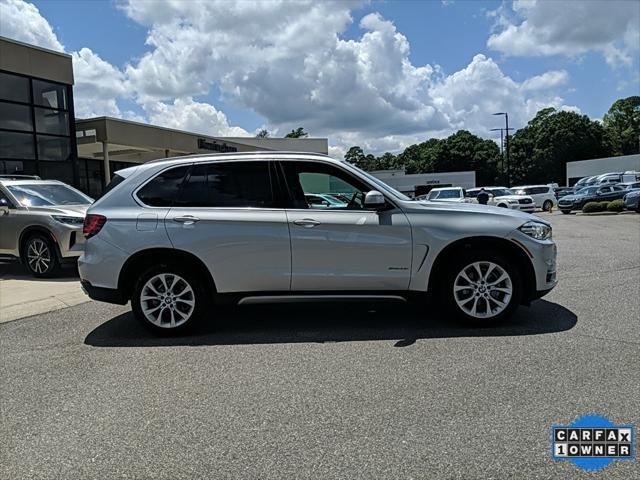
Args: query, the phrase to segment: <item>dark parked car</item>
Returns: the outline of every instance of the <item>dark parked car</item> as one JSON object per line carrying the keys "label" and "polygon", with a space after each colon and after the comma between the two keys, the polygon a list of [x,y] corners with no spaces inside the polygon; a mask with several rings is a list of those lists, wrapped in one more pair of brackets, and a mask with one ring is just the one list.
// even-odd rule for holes
{"label": "dark parked car", "polygon": [[574,210],[581,210],[586,203],[594,201],[612,201],[618,199],[622,199],[628,191],[616,185],[603,185],[601,186],[592,186],[583,188],[571,195],[567,195],[560,198],[558,202],[558,206],[562,213],[567,214]]}
{"label": "dark parked car", "polygon": [[640,189],[636,189],[638,190],[633,190],[625,194],[624,199],[625,208],[629,210],[634,210],[640,214]]}

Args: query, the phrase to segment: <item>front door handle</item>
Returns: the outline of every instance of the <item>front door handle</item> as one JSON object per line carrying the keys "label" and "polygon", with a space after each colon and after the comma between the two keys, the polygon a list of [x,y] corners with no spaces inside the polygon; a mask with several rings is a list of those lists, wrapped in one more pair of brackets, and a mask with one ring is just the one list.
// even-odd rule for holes
{"label": "front door handle", "polygon": [[174,217],[173,219],[175,222],[182,223],[185,225],[192,225],[199,221],[200,219],[196,217],[190,215],[186,215],[184,216]]}
{"label": "front door handle", "polygon": [[294,220],[293,224],[300,226],[302,226],[306,228],[312,228],[321,224],[320,223],[319,221],[312,219],[306,218],[304,219]]}

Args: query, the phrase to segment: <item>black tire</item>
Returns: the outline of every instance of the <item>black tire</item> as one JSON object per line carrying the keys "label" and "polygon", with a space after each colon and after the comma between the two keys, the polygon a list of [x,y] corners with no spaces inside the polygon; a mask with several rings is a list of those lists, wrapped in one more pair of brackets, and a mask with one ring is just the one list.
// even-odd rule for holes
{"label": "black tire", "polygon": [[[145,328],[162,335],[176,335],[188,332],[201,320],[210,305],[205,281],[190,268],[174,264],[160,264],[151,267],[142,272],[134,286],[131,299],[132,309],[135,317]],[[186,284],[191,290],[191,294],[187,293],[182,296],[182,303],[179,299],[172,304],[163,304],[160,300],[142,300],[141,298],[148,281],[159,275],[166,275],[167,284],[173,275],[175,283],[173,286],[177,289],[172,293],[178,293]],[[159,324],[153,323],[145,314],[142,303],[144,301],[146,309],[153,309],[157,307],[161,309]],[[181,316],[187,313],[187,301],[194,301],[193,309],[186,320],[182,323],[178,324],[182,320]],[[171,328],[171,319],[172,315],[176,320],[176,325]],[[161,281],[158,293],[165,294],[162,290]],[[149,293],[148,286],[145,293]]]}
{"label": "black tire", "polygon": [[503,208],[508,208],[508,205],[503,203],[501,203],[497,205],[498,207]]}
{"label": "black tire", "polygon": [[[501,323],[508,319],[520,305],[523,294],[523,283],[518,268],[505,256],[486,250],[481,250],[457,255],[444,276],[444,281],[439,293],[444,308],[458,320],[467,325],[475,327],[490,326]],[[459,306],[454,293],[456,279],[462,270],[476,262],[490,262],[498,266],[508,275],[511,285],[511,296],[506,305],[499,313],[482,318],[472,316]],[[487,291],[488,296],[486,300],[479,298],[476,302],[480,312],[483,304],[486,315],[487,305],[495,305],[497,310],[497,304],[490,302],[492,293]],[[487,283],[495,280],[496,270],[487,277]],[[505,298],[502,293],[495,292],[496,300]],[[472,304],[475,297],[473,293],[468,299]],[[498,286],[506,287],[507,283],[498,283]],[[467,295],[468,290],[459,293]],[[483,273],[487,273],[488,267]]]}
{"label": "black tire", "polygon": [[38,278],[46,278],[54,276],[58,273],[60,266],[54,244],[50,238],[44,234],[39,233],[35,233],[28,236],[24,242],[22,250],[22,259],[28,271],[34,276]]}
{"label": "black tire", "polygon": [[547,200],[543,202],[542,209],[544,211],[551,211],[549,210],[553,207],[553,203],[551,200]]}
{"label": "black tire", "polygon": [[561,210],[563,214],[569,214],[572,212],[569,210]]}

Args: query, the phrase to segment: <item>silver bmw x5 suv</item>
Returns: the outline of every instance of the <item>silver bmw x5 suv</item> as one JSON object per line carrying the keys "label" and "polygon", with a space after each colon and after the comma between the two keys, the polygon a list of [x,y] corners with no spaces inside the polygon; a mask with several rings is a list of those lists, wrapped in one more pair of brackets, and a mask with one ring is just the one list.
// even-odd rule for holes
{"label": "silver bmw x5 suv", "polygon": [[[527,213],[482,205],[417,202],[350,164],[318,154],[283,152],[254,152],[171,158],[118,171],[108,191],[89,210],[84,222],[85,250],[78,263],[83,287],[92,299],[122,304],[130,300],[135,317],[147,327],[160,332],[175,332],[186,329],[204,317],[213,317],[216,305],[226,301],[240,304],[342,298],[384,298],[400,300],[429,294],[443,302],[453,315],[480,325],[506,319],[519,306],[547,294],[556,284],[556,248],[549,224]],[[307,198],[314,195],[330,196],[341,201],[309,204]]]}

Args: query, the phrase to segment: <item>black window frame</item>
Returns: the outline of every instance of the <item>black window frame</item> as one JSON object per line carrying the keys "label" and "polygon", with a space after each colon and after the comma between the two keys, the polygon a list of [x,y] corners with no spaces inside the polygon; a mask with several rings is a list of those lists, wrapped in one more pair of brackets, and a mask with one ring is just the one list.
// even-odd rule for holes
{"label": "black window frame", "polygon": [[[3,104],[9,104],[20,105],[29,107],[31,116],[32,129],[28,131],[12,129],[0,128],[0,132],[19,133],[31,135],[34,153],[34,158],[24,158],[20,159],[8,157],[0,157],[0,163],[4,162],[15,161],[32,162],[35,166],[35,172],[40,173],[40,162],[69,162],[70,170],[74,186],[77,182],[77,174],[76,155],[77,149],[75,137],[75,120],[73,104],[73,95],[72,86],[67,84],[51,80],[0,69],[1,73],[8,75],[27,79],[28,83],[29,94],[27,102],[15,100],[4,99],[0,99],[0,109]],[[44,82],[61,86],[65,91],[65,102],[66,104],[64,108],[52,108],[47,106],[36,104],[34,100],[34,81]],[[57,112],[62,112],[66,113],[68,134],[56,134],[40,132],[36,130],[36,119],[35,108]],[[67,139],[69,144],[69,153],[68,157],[63,159],[45,160],[40,158],[41,157],[38,145],[38,136],[45,137],[53,137]]]}

